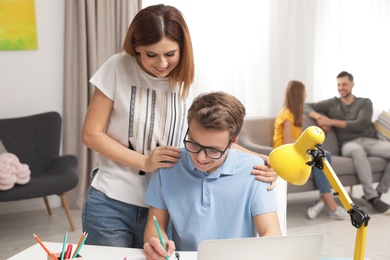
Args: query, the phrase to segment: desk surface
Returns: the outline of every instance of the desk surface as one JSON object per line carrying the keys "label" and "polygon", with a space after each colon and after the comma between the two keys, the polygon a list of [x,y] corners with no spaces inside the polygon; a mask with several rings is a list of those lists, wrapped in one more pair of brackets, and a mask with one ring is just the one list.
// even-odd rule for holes
{"label": "desk surface", "polygon": [[[145,257],[143,255],[143,249],[139,249],[118,247],[92,246],[90,245],[85,245],[80,249],[80,254],[84,260],[123,260],[125,256],[129,260],[145,260]],[[47,259],[47,255],[43,248],[37,243],[9,259],[10,260],[40,259],[45,260]],[[62,243],[47,242],[43,242],[48,249],[49,250],[54,253],[61,252],[62,247]],[[196,260],[197,256],[197,252],[180,252],[180,256],[185,260]],[[174,254],[170,259],[175,260]],[[73,243],[73,247],[77,246]]]}
{"label": "desk surface", "polygon": [[[80,251],[80,255],[82,255],[84,260],[123,260],[126,256],[128,260],[145,260],[145,257],[143,255],[143,249],[139,249],[118,247],[94,246],[88,245],[84,245]],[[43,248],[37,243],[23,251],[12,257],[8,260],[17,260],[36,259],[47,260],[47,255]],[[43,242],[50,251],[54,253],[61,252],[62,247],[62,243],[48,242]],[[197,260],[197,252],[180,252],[180,257],[184,260]],[[353,258],[321,258],[321,260],[347,260]],[[174,254],[169,260],[175,260]],[[76,246],[75,244],[72,246]]]}

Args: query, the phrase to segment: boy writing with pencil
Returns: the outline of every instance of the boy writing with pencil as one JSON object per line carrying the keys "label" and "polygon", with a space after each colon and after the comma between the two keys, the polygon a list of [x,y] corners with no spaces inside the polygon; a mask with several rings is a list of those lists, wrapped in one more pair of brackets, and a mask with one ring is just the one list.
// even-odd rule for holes
{"label": "boy writing with pencil", "polygon": [[[183,141],[185,147],[181,151],[181,157],[178,163],[172,168],[161,168],[152,175],[145,197],[145,202],[150,205],[149,214],[144,236],[144,254],[147,260],[170,256],[175,250],[188,251],[196,251],[200,240],[235,238],[261,236],[280,236],[281,232],[277,215],[275,195],[273,190],[266,190],[269,184],[261,181],[255,181],[255,176],[251,174],[254,165],[265,163],[260,157],[229,148],[232,144],[238,142],[238,135],[242,127],[245,115],[245,108],[239,100],[228,94],[221,92],[216,92],[197,96],[190,108],[188,114],[188,129]],[[172,240],[168,240],[167,229],[169,218],[172,223]],[[158,222],[163,242],[160,241],[155,225],[154,216]]]}

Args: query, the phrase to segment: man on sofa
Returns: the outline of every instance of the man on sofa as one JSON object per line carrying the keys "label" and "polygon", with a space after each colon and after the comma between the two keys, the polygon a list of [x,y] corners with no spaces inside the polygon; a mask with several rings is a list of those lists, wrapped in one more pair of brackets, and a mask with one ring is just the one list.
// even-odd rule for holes
{"label": "man on sofa", "polygon": [[382,157],[390,162],[390,142],[379,140],[372,122],[373,106],[370,99],[357,97],[352,94],[352,90],[354,86],[354,80],[352,74],[344,71],[337,75],[337,80],[338,90],[340,97],[336,97],[315,103],[306,103],[304,113],[311,118],[315,119],[317,123],[325,132],[331,127],[333,127],[338,139],[342,156],[351,157],[359,179],[363,187],[364,197],[372,206],[375,211],[385,214],[390,214],[390,205],[384,202],[380,199],[381,195],[388,192],[390,185],[390,164],[389,162],[384,173],[376,189],[373,186],[372,170],[367,157],[372,156]]}

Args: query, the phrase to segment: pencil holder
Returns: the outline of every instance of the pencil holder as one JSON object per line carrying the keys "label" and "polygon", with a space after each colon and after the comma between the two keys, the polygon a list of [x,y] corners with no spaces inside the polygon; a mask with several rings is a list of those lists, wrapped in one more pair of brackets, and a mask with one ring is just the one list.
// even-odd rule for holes
{"label": "pencil holder", "polygon": [[[61,253],[54,253],[58,260],[62,259],[61,258]],[[76,258],[72,258],[72,259],[83,260],[83,257],[78,254]],[[48,254],[47,256],[47,260],[53,260],[52,257],[51,258]]]}

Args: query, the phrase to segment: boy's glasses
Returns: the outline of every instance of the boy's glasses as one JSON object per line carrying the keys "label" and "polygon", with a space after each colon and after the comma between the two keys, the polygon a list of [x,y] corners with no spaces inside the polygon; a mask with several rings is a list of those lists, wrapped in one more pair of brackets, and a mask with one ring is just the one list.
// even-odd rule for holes
{"label": "boy's glasses", "polygon": [[185,148],[188,151],[196,154],[203,150],[205,152],[206,156],[212,159],[220,159],[232,143],[232,140],[230,140],[228,144],[224,150],[222,151],[214,148],[203,146],[194,142],[186,140],[186,138],[188,134],[188,128],[187,131],[183,141]]}

